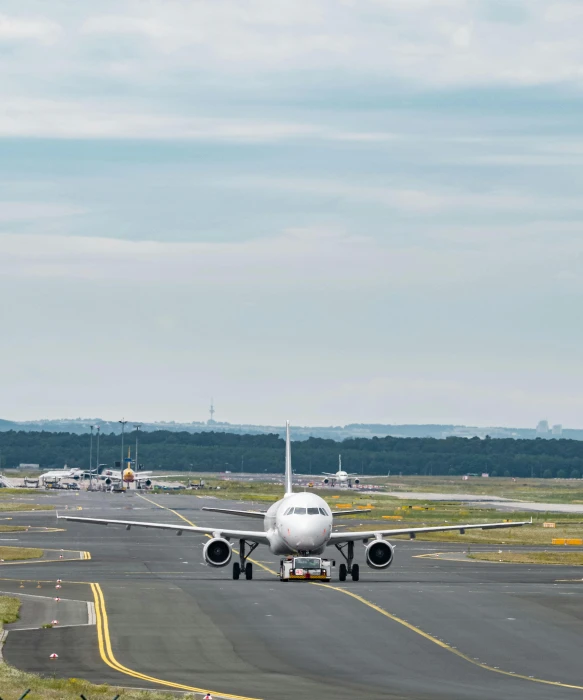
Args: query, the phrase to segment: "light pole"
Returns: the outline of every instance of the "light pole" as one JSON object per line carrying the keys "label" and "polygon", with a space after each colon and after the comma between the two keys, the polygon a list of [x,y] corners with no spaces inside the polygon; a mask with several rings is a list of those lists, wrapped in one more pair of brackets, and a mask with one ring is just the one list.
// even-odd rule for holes
{"label": "light pole", "polygon": [[139,469],[138,454],[138,441],[139,431],[141,427],[141,425],[135,425],[136,433],[136,437],[135,458],[135,469],[136,473]]}
{"label": "light pole", "polygon": [[124,439],[125,425],[129,422],[124,419],[117,421],[122,425],[121,440],[121,454],[120,469],[122,481],[122,488],[123,486],[123,476],[124,446]]}
{"label": "light pole", "polygon": [[[100,426],[97,426],[96,431],[96,473],[99,469],[99,446],[100,430]],[[90,479],[90,485],[91,491],[93,488],[93,473],[91,470]]]}
{"label": "light pole", "polygon": [[91,485],[92,463],[92,449],[93,433],[94,427],[92,424],[90,427],[90,445],[89,462],[90,484]]}

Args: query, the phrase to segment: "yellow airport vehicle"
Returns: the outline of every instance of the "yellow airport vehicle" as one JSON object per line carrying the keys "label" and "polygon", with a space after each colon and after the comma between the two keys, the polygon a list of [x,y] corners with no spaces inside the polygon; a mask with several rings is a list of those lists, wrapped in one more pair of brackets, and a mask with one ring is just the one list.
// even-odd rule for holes
{"label": "yellow airport vehicle", "polygon": [[305,580],[331,581],[333,562],[329,560],[311,556],[299,556],[280,561],[280,581]]}

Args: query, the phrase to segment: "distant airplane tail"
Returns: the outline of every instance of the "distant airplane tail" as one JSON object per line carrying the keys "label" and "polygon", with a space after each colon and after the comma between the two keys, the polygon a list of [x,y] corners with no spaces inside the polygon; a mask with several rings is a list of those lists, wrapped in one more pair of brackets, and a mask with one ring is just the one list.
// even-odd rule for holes
{"label": "distant airplane tail", "polygon": [[290,430],[289,421],[286,421],[286,437],[285,460],[285,495],[289,495],[293,492],[292,485],[292,474],[291,453],[290,434]]}

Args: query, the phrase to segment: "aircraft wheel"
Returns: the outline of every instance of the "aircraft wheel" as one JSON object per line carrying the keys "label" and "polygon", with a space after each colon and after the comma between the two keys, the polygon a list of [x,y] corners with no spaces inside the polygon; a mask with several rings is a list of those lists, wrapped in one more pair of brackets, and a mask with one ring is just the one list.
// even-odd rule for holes
{"label": "aircraft wheel", "polygon": [[233,579],[237,581],[240,577],[241,569],[239,562],[235,562],[233,565]]}
{"label": "aircraft wheel", "polygon": [[245,567],[245,574],[246,580],[252,580],[253,575],[253,571],[252,564],[248,562]]}
{"label": "aircraft wheel", "polygon": [[352,567],[352,580],[356,582],[357,581],[359,581],[359,565],[355,563]]}
{"label": "aircraft wheel", "polygon": [[342,563],[339,567],[339,581],[345,581],[347,577],[347,569],[346,564]]}

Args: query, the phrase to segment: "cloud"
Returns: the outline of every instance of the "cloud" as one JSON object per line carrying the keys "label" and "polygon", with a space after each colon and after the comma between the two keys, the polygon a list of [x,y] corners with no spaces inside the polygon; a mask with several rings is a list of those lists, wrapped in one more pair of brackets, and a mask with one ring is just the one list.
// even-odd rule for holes
{"label": "cloud", "polygon": [[30,40],[37,41],[48,44],[53,44],[58,38],[61,32],[61,26],[57,23],[44,18],[26,17],[17,17],[0,14],[0,43],[5,42],[13,42],[25,40]]}
{"label": "cloud", "polygon": [[573,198],[556,196],[542,199],[536,195],[506,190],[478,192],[469,192],[465,190],[448,190],[442,187],[431,189],[409,189],[393,185],[381,186],[374,184],[358,184],[348,181],[286,178],[278,177],[247,177],[234,179],[224,178],[216,182],[216,186],[244,188],[254,188],[293,193],[304,196],[324,198],[334,197],[356,203],[378,205],[387,208],[421,216],[432,216],[437,213],[452,212],[473,212],[494,211],[498,213],[517,212],[549,212],[553,211],[562,213],[583,211],[583,202],[578,196]]}
{"label": "cloud", "polygon": [[106,100],[77,100],[22,98],[5,99],[0,117],[0,137],[46,137],[76,139],[82,138],[89,139],[100,138],[131,139],[183,140],[248,143],[274,142],[295,139],[310,139],[355,142],[374,142],[385,143],[399,138],[395,134],[379,131],[346,131],[327,124],[315,124],[283,120],[279,121],[257,118],[215,116],[210,117],[170,113],[126,102]]}
{"label": "cloud", "polygon": [[86,213],[86,210],[78,206],[48,202],[24,201],[0,201],[0,224],[12,223],[22,221],[31,221],[41,219],[67,217]]}
{"label": "cloud", "polygon": [[[465,293],[488,293],[489,285],[496,285],[499,295],[514,289],[523,294],[530,284],[564,289],[564,278],[571,266],[565,264],[566,258],[575,261],[583,255],[583,242],[571,238],[530,240],[528,247],[521,238],[478,236],[470,246],[471,232],[462,242],[450,241],[448,245],[425,245],[354,235],[328,229],[312,228],[290,230],[268,237],[258,237],[238,242],[194,242],[128,241],[110,238],[28,234],[0,234],[0,274],[10,278],[111,281],[119,280],[172,285],[185,283],[198,287],[223,287],[261,290],[265,295],[276,289],[327,285],[342,291],[372,289],[421,291],[437,288]],[[570,292],[583,292],[581,277],[569,275]]]}

